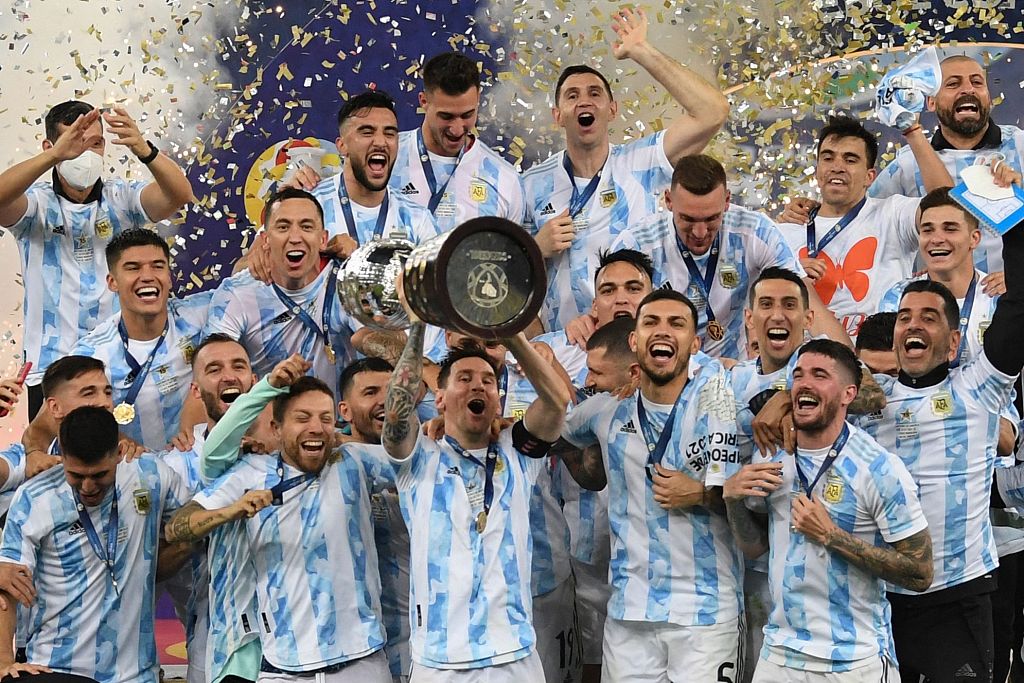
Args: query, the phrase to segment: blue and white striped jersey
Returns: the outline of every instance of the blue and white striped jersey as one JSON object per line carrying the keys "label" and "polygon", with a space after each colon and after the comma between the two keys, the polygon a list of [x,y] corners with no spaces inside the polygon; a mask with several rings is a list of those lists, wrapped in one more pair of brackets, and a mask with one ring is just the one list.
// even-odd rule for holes
{"label": "blue and white striped jersey", "polygon": [[[180,299],[171,299],[168,303],[168,333],[153,360],[134,405],[136,417],[128,425],[121,425],[121,433],[154,452],[163,450],[179,430],[180,412],[189,394],[192,375],[190,362],[193,351],[201,343],[213,292],[202,292]],[[76,344],[71,353],[75,355],[91,356],[104,362],[113,392],[112,400],[115,406],[124,401],[131,386],[127,379],[131,373],[118,327],[120,317],[119,313],[109,318]],[[148,354],[133,354],[141,364]]]}
{"label": "blue and white striped jersey", "polygon": [[327,322],[336,362],[332,364],[325,352],[322,333],[311,330],[295,311],[282,302],[271,285],[258,281],[246,270],[222,281],[213,296],[204,336],[214,333],[223,333],[240,341],[247,351],[254,372],[259,376],[269,375],[278,363],[297,353],[313,363],[310,373],[335,388],[342,370],[356,357],[349,340],[356,325],[343,308],[337,296],[335,279],[331,277],[333,269],[329,266],[310,284],[299,290],[281,290],[298,306],[302,308],[320,329],[323,324],[323,311],[325,304],[329,307]]}
{"label": "blue and white striped jersey", "polygon": [[[456,166],[456,158],[441,157],[428,152],[428,163],[433,164],[438,189],[445,185],[444,192],[433,214],[440,232],[447,232],[469,219],[484,216],[498,216],[522,225],[524,219],[525,203],[520,175],[512,165],[479,139],[475,139]],[[392,192],[427,209],[432,196],[418,147],[419,128],[400,132],[396,162],[389,183]]]}
{"label": "blue and white striped jersey", "polygon": [[[900,457],[916,482],[933,542],[934,578],[928,593],[960,584],[994,570],[999,563],[989,517],[989,505],[1000,417],[1010,398],[1015,379],[997,370],[983,352],[971,362],[950,371],[948,377],[938,384],[922,388],[909,387],[888,376],[875,376],[886,395],[887,404],[883,411],[860,417],[857,423],[884,448]],[[889,591],[910,594],[905,589],[890,585]]]}
{"label": "blue and white striped jersey", "polygon": [[[259,607],[258,624],[264,657],[276,667],[292,671],[308,671],[366,656],[384,647],[385,638],[380,605],[380,583],[371,520],[369,489],[380,463],[365,462],[355,453],[338,453],[338,460],[328,462],[318,475],[283,494],[283,504],[268,506],[244,523],[250,547],[250,557],[256,572]],[[230,506],[250,490],[270,489],[283,479],[278,472],[278,453],[267,455],[250,455],[241,459],[234,467],[195,496],[194,501],[209,510]],[[284,462],[284,481],[303,474]]]}
{"label": "blue and white striped jersey", "polygon": [[[417,243],[441,233],[428,210],[405,198],[393,189],[388,188],[388,211],[382,231],[383,237],[396,236]],[[342,207],[342,201],[339,189],[344,177],[343,172],[324,179],[311,191],[321,204],[324,214],[324,223],[329,238],[341,234],[349,234]],[[373,239],[378,213],[377,207],[367,209],[353,205],[353,216],[359,244],[363,245]]]}
{"label": "blue and white striped jersey", "polygon": [[[721,623],[737,618],[741,610],[742,562],[725,517],[698,506],[684,511],[665,511],[654,499],[650,477],[648,447],[637,410],[637,400],[644,400],[645,412],[659,434],[673,408],[638,398],[639,392],[622,402],[610,394],[598,394],[571,410],[562,437],[580,448],[600,443],[604,455],[608,478],[612,594],[607,615],[614,619],[672,623],[685,626]],[[707,362],[684,387],[661,466],[681,472],[710,486],[722,486],[726,477],[726,466],[737,461],[735,401],[727,374],[717,362]]]}
{"label": "blue and white striped jersey", "polygon": [[[445,669],[476,669],[523,659],[533,651],[536,638],[532,622],[532,599],[530,587],[532,545],[529,521],[531,490],[546,460],[526,458],[513,448],[510,428],[502,432],[497,443],[497,464],[493,477],[493,500],[483,533],[477,531],[477,516],[483,510],[485,470],[455,451],[445,440],[436,442],[421,434],[409,458],[396,462],[402,509],[411,537],[411,657],[418,666]],[[470,451],[482,463],[486,457],[486,448]]]}
{"label": "blue and white striped jersey", "polygon": [[[771,266],[787,267],[803,278],[806,274],[775,224],[763,214],[729,204],[719,231],[720,248],[715,276],[710,289],[711,304],[716,318],[725,329],[723,339],[715,341],[706,334],[708,319],[705,299],[699,284],[691,281],[690,275],[676,242],[676,232],[671,213],[660,213],[622,232],[609,248],[613,251],[624,248],[638,250],[651,256],[654,266],[654,288],[668,286],[686,295],[695,305],[699,316],[698,333],[702,339],[701,350],[713,357],[745,358],[746,333],[743,316],[749,288],[763,270]],[[705,273],[711,253],[710,249],[704,256],[693,258],[701,273]]]}
{"label": "blue and white striped jersey", "polygon": [[36,182],[25,193],[28,203],[25,215],[9,229],[17,239],[21,255],[24,284],[24,339],[25,359],[34,363],[25,383],[34,386],[40,384],[45,370],[52,362],[68,354],[78,340],[119,309],[117,298],[106,286],[107,267],[105,247],[114,236],[125,230],[150,224],[141,204],[141,193],[147,182],[104,181],[100,201],[81,204],[74,203],[55,193],[52,182]]}
{"label": "blue and white striped jersey", "polygon": [[63,466],[57,466],[28,481],[16,494],[4,529],[0,560],[25,564],[32,574],[37,594],[35,604],[21,612],[27,622],[27,660],[59,671],[93,678],[102,683],[157,683],[159,671],[154,630],[155,584],[158,545],[163,526],[189,495],[177,475],[156,458],[148,455],[117,466],[116,482],[100,505],[86,509],[100,542],[106,548],[108,526],[115,496],[119,505],[114,570],[117,583],[116,591],[106,567],[91,545],[80,519],[72,489],[66,482]]}
{"label": "blue and white striped jersey", "polygon": [[[886,582],[790,529],[793,496],[802,490],[796,474],[797,464],[810,480],[818,472],[830,449],[798,450],[796,457],[780,449],[770,460],[782,463],[783,484],[769,496],[769,586],[773,602],[765,630],[761,657],[782,666],[818,672],[843,672],[881,656],[895,662],[889,602],[885,599]],[[912,478],[899,458],[883,449],[863,431],[851,425],[849,439],[832,466],[815,485],[813,496],[823,503],[836,525],[865,543],[876,546],[900,541],[928,528]],[[761,455],[755,455],[754,462],[767,462]]]}
{"label": "blue and white striped jersey", "polygon": [[748,360],[735,364],[729,372],[736,403],[739,457],[738,462],[727,467],[727,476],[732,476],[741,466],[750,462],[755,448],[753,440],[752,422],[756,416],[750,410],[749,403],[755,396],[768,389],[788,389],[792,382],[791,372],[797,363],[798,353],[793,353],[787,365],[774,372],[762,374],[759,361],[755,359]]}
{"label": "blue and white striped jersey", "polygon": [[[548,291],[540,317],[547,330],[564,329],[568,323],[579,315],[590,311],[594,295],[594,278],[598,265],[598,253],[612,242],[615,236],[659,211],[662,194],[669,187],[673,168],[664,151],[664,131],[623,144],[610,145],[608,157],[595,192],[578,216],[577,234],[571,246],[548,261]],[[564,212],[569,206],[573,186],[564,165],[564,149],[531,168],[522,176],[527,205],[527,228],[535,235],[548,220]],[[587,181],[575,180],[581,193]]]}
{"label": "blue and white striped jersey", "polygon": [[[966,168],[976,163],[979,158],[999,153],[1003,155],[1007,164],[1018,170],[1024,167],[1024,130],[1015,126],[1006,125],[998,126],[994,125],[982,142],[982,147],[978,149],[964,150],[945,148],[936,151],[956,183],[960,183],[960,173]],[[869,188],[868,194],[872,197],[883,198],[896,194],[919,197],[926,194],[919,167],[909,145],[904,145],[897,152],[895,156],[880,172]],[[1003,271],[1002,240],[993,232],[982,229],[982,240],[975,252],[975,263],[980,270],[990,273]]]}
{"label": "blue and white striped jersey", "polygon": [[8,466],[8,476],[0,488],[0,515],[7,514],[16,491],[26,480],[26,455],[24,446],[19,442],[15,442],[0,452],[0,457]]}
{"label": "blue and white striped jersey", "polygon": [[580,387],[584,386],[588,372],[586,351],[568,341],[564,330],[561,329],[541,334],[533,338],[530,342],[542,342],[548,344],[556,359],[566,372],[575,387]]}

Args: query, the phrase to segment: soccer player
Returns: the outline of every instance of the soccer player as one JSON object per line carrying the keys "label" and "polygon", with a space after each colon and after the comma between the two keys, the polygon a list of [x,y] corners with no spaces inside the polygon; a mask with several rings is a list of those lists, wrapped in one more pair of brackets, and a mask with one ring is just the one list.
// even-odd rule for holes
{"label": "soccer player", "polygon": [[[611,540],[611,594],[604,631],[602,679],[619,683],[650,680],[732,680],[737,674],[740,634],[741,559],[731,537],[717,488],[725,482],[726,464],[737,461],[735,401],[727,374],[718,362],[708,358],[691,378],[688,371],[691,355],[698,350],[697,311],[684,295],[673,290],[655,290],[640,303],[630,345],[636,350],[640,371],[639,391],[623,401],[609,394],[595,395],[571,410],[562,438],[582,451],[583,463],[566,462],[581,485],[600,489],[607,470]],[[588,448],[599,443],[603,459]]]}
{"label": "soccer player", "polygon": [[556,125],[565,131],[566,149],[533,166],[523,177],[527,206],[527,226],[535,235],[548,265],[548,292],[541,318],[547,330],[564,329],[571,320],[589,310],[594,293],[591,286],[598,263],[598,252],[612,241],[615,235],[657,211],[660,193],[668,187],[674,165],[682,156],[701,152],[728,116],[728,100],[712,85],[647,42],[648,21],[645,12],[626,8],[614,14],[612,27],[618,38],[611,49],[616,59],[631,59],[645,69],[684,110],[663,131],[623,144],[610,144],[607,130],[619,111],[606,78],[590,66],[576,65],[565,68],[556,83],[552,113]]}
{"label": "soccer player", "polygon": [[385,637],[380,615],[380,585],[370,519],[368,481],[372,481],[373,466],[355,457],[337,457],[334,429],[337,411],[331,390],[318,379],[304,376],[309,364],[295,354],[235,401],[206,440],[212,457],[237,450],[243,436],[267,403],[273,402],[273,428],[280,441],[281,451],[268,455],[248,455],[191,500],[172,520],[166,529],[169,540],[196,540],[218,527],[238,522],[244,526],[256,575],[259,614],[256,627],[263,647],[260,679],[297,680],[318,675],[337,681],[388,683],[391,679],[383,649]]}
{"label": "soccer player", "polygon": [[896,318],[895,312],[883,313],[871,314],[862,322],[855,345],[855,350],[859,359],[870,369],[873,374],[886,375],[894,377],[898,376],[898,366],[894,348],[893,334]]}
{"label": "soccer player", "polygon": [[106,258],[110,268],[106,284],[120,302],[121,312],[103,322],[74,346],[73,354],[98,358],[105,363],[113,387],[114,415],[124,435],[154,452],[161,450],[178,434],[180,420],[191,382],[191,355],[200,341],[207,318],[211,292],[197,293],[183,299],[171,299],[170,252],[166,242],[155,232],[140,227],[119,233],[106,247]]}
{"label": "soccer player", "polygon": [[[851,338],[855,338],[863,319],[879,310],[879,303],[888,288],[911,275],[918,245],[915,227],[919,198],[895,195],[880,199],[866,197],[867,189],[876,176],[877,138],[854,118],[832,117],[818,133],[815,175],[822,202],[805,220],[780,224],[779,228],[810,278],[820,299],[839,320]],[[921,167],[925,185],[928,190],[952,185],[952,179],[927,141],[919,125],[906,132],[907,141]]]}
{"label": "soccer player", "polygon": [[248,269],[223,280],[212,298],[205,334],[222,333],[241,342],[249,356],[254,371],[260,376],[269,374],[276,364],[294,354],[313,359],[312,374],[331,386],[335,385],[341,371],[355,354],[349,340],[356,324],[342,307],[337,294],[337,274],[341,263],[337,262],[320,270],[320,253],[327,243],[321,205],[313,195],[303,190],[286,187],[271,195],[266,202],[264,214],[266,240],[269,246],[270,284],[257,280]]}
{"label": "soccer player", "polygon": [[[788,268],[803,277],[805,273],[775,225],[764,215],[731,204],[725,171],[718,161],[705,154],[682,157],[676,164],[665,200],[669,211],[656,214],[622,232],[613,243],[612,249],[633,249],[650,255],[654,266],[654,287],[670,287],[687,295],[698,311],[698,336],[702,339],[701,350],[714,357],[744,358],[745,338],[743,315],[749,284],[766,268],[773,266]],[[812,305],[816,312],[816,332],[828,331],[833,338],[842,338],[842,332],[817,297],[812,297]]]}
{"label": "soccer player", "polygon": [[[122,463],[118,454],[118,427],[109,409],[85,405],[66,414],[59,428],[63,464],[27,482],[16,494],[4,529],[0,561],[23,564],[35,583],[36,598],[24,617],[27,627],[26,664],[15,664],[14,652],[15,610],[0,611],[0,675],[51,671],[86,677],[104,683],[158,683],[159,671],[154,630],[155,583],[159,560],[161,573],[176,571],[187,555],[160,541],[161,526],[188,495],[178,477],[159,460],[148,456]],[[164,561],[176,553],[181,560],[172,566]]]}
{"label": "soccer player", "polygon": [[[190,183],[176,163],[144,138],[136,123],[121,106],[102,113],[85,102],[67,101],[50,108],[44,119],[45,136],[40,153],[0,173],[0,226],[11,229],[19,244],[24,281],[25,357],[34,364],[25,384],[29,387],[29,418],[33,418],[43,404],[40,381],[49,364],[70,352],[75,343],[118,309],[115,297],[102,286],[109,270],[104,248],[121,231],[169,218],[193,198]],[[151,182],[127,182],[119,179],[101,180],[105,155],[104,121],[116,138],[111,143],[128,148],[147,168],[153,178]],[[39,178],[52,170],[49,180]]]}
{"label": "soccer player", "polygon": [[[495,368],[485,351],[468,347],[453,351],[443,362],[438,380],[437,407],[445,419],[445,439],[437,442],[419,433],[415,410],[421,377],[425,325],[414,321],[407,344],[388,388],[382,443],[398,467],[398,486],[411,539],[411,599],[413,682],[469,679],[472,671],[496,666],[491,679],[543,681],[545,672],[536,653],[530,588],[531,554],[529,515],[532,487],[545,463],[549,446],[558,436],[571,394],[568,386],[521,334],[505,341],[539,396],[515,424],[492,436],[492,422],[502,413]],[[432,512],[441,504],[444,514]]]}
{"label": "soccer player", "polygon": [[[989,595],[996,583],[994,574],[998,561],[988,512],[1000,430],[999,413],[1007,406],[1014,384],[1024,362],[1024,351],[1016,338],[1024,320],[1024,283],[1019,270],[1009,268],[1005,274],[1006,292],[1000,298],[980,354],[970,362],[951,369],[950,364],[958,357],[960,342],[960,311],[955,296],[941,283],[926,279],[906,285],[898,307],[894,336],[899,378],[883,384],[889,402],[882,413],[862,419],[865,430],[904,461],[917,484],[934,543],[934,581],[925,595],[910,595],[902,588],[890,587],[894,637],[903,677],[922,675],[939,681],[971,674],[988,678],[993,666],[992,616]],[[1019,226],[1002,237],[1006,263],[1018,263],[1024,256],[1024,234]],[[1019,173],[1000,168],[1002,182],[1021,182]]]}
{"label": "soccer player", "polygon": [[[812,340],[802,347],[793,373],[792,407],[796,436],[796,454],[780,449],[767,459],[746,465],[727,480],[723,493],[735,539],[750,559],[759,557],[770,547],[769,570],[771,609],[753,681],[757,683],[787,683],[791,681],[889,681],[889,668],[895,666],[885,582],[915,591],[927,590],[932,578],[932,542],[913,479],[900,459],[874,442],[866,433],[846,422],[847,409],[856,396],[862,371],[851,349],[829,339]],[[748,500],[767,499],[768,517],[748,510]]]}

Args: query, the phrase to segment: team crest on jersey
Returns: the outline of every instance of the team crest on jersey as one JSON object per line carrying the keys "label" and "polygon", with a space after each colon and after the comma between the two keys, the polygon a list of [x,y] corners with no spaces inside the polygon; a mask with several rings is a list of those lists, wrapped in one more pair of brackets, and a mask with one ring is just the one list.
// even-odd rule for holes
{"label": "team crest on jersey", "polygon": [[839,503],[842,499],[844,491],[844,484],[841,478],[837,477],[829,477],[825,485],[823,493],[823,497],[825,501],[832,504]]}
{"label": "team crest on jersey", "polygon": [[496,457],[494,472],[499,474],[504,471],[505,467],[504,460],[500,455]]}
{"label": "team crest on jersey", "polygon": [[478,203],[482,203],[486,201],[488,197],[488,189],[485,183],[478,181],[473,181],[469,187],[469,195],[472,200]]}
{"label": "team crest on jersey", "polygon": [[600,206],[603,208],[609,208],[617,201],[617,194],[615,189],[611,188],[600,192]]}
{"label": "team crest on jersey", "polygon": [[980,323],[978,327],[978,340],[979,344],[983,344],[984,336],[991,323],[991,320],[985,320]]}
{"label": "team crest on jersey", "polygon": [[906,440],[919,438],[919,428],[913,412],[908,408],[896,414],[896,435],[899,440]]}
{"label": "team crest on jersey", "polygon": [[151,505],[150,492],[146,489],[136,489],[133,493],[133,501],[137,513],[141,515],[145,515],[149,513],[151,509]]}
{"label": "team crest on jersey", "polygon": [[728,264],[723,264],[720,269],[720,281],[723,287],[731,289],[736,288],[740,283],[740,278],[739,273],[735,266]]}
{"label": "team crest on jersey", "polygon": [[106,240],[112,236],[113,228],[112,224],[108,218],[104,218],[97,221],[95,225],[95,233],[98,238]]}
{"label": "team crest on jersey", "polygon": [[769,388],[777,391],[783,391],[787,389],[787,382],[785,378],[776,379]]}
{"label": "team crest on jersey", "polygon": [[938,417],[943,418],[951,416],[953,412],[952,398],[949,392],[945,391],[941,391],[931,396],[931,405],[933,413]]}
{"label": "team crest on jersey", "polygon": [[179,348],[186,363],[191,364],[195,351],[194,345],[190,339],[181,339],[178,344]]}

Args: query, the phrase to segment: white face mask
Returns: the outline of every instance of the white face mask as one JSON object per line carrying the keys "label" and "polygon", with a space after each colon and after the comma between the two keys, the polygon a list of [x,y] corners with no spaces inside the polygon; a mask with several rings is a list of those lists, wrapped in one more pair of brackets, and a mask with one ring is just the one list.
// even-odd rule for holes
{"label": "white face mask", "polygon": [[73,159],[63,161],[57,164],[57,170],[63,180],[69,185],[77,190],[82,191],[92,188],[100,177],[103,167],[103,157],[94,151],[88,150]]}

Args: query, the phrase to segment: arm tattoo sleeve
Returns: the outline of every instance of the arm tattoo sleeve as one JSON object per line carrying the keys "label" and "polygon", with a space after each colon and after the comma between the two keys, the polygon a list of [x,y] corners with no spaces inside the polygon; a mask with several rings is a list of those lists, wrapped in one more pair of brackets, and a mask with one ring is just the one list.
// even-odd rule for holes
{"label": "arm tattoo sleeve", "polygon": [[382,443],[389,453],[397,454],[417,425],[418,421],[415,411],[416,405],[416,397],[420,389],[422,374],[422,356],[425,328],[425,324],[417,323],[410,328],[408,340],[389,382],[385,403],[385,420],[382,432]]}
{"label": "arm tattoo sleeve", "polygon": [[932,583],[932,549],[931,538],[927,529],[895,543],[892,548],[883,548],[868,544],[841,529],[835,528],[826,539],[825,547],[839,554],[850,563],[866,571],[887,581],[918,592],[926,590]]}
{"label": "arm tattoo sleeve", "polygon": [[176,512],[168,524],[165,532],[166,540],[170,543],[177,543],[194,542],[206,536],[214,529],[233,520],[231,507],[218,510],[207,511],[198,502],[190,501]]}
{"label": "arm tattoo sleeve", "polygon": [[368,334],[363,341],[361,351],[367,356],[378,357],[388,361],[393,365],[397,364],[403,349],[403,343],[401,339],[395,335],[384,332],[375,331]]}
{"label": "arm tattoo sleeve", "polygon": [[726,511],[732,531],[741,550],[749,557],[757,557],[767,550],[769,543],[767,532],[767,519],[757,515],[747,508],[745,501],[741,500],[727,500],[725,504]]}
{"label": "arm tattoo sleeve", "polygon": [[886,404],[886,398],[884,392],[866,368],[862,374],[860,387],[857,396],[848,408],[849,414],[864,415],[882,410]]}
{"label": "arm tattoo sleeve", "polygon": [[583,488],[594,491],[599,491],[604,489],[607,483],[600,447],[595,445],[580,449],[561,438],[552,448],[552,453],[563,461],[574,480]]}

